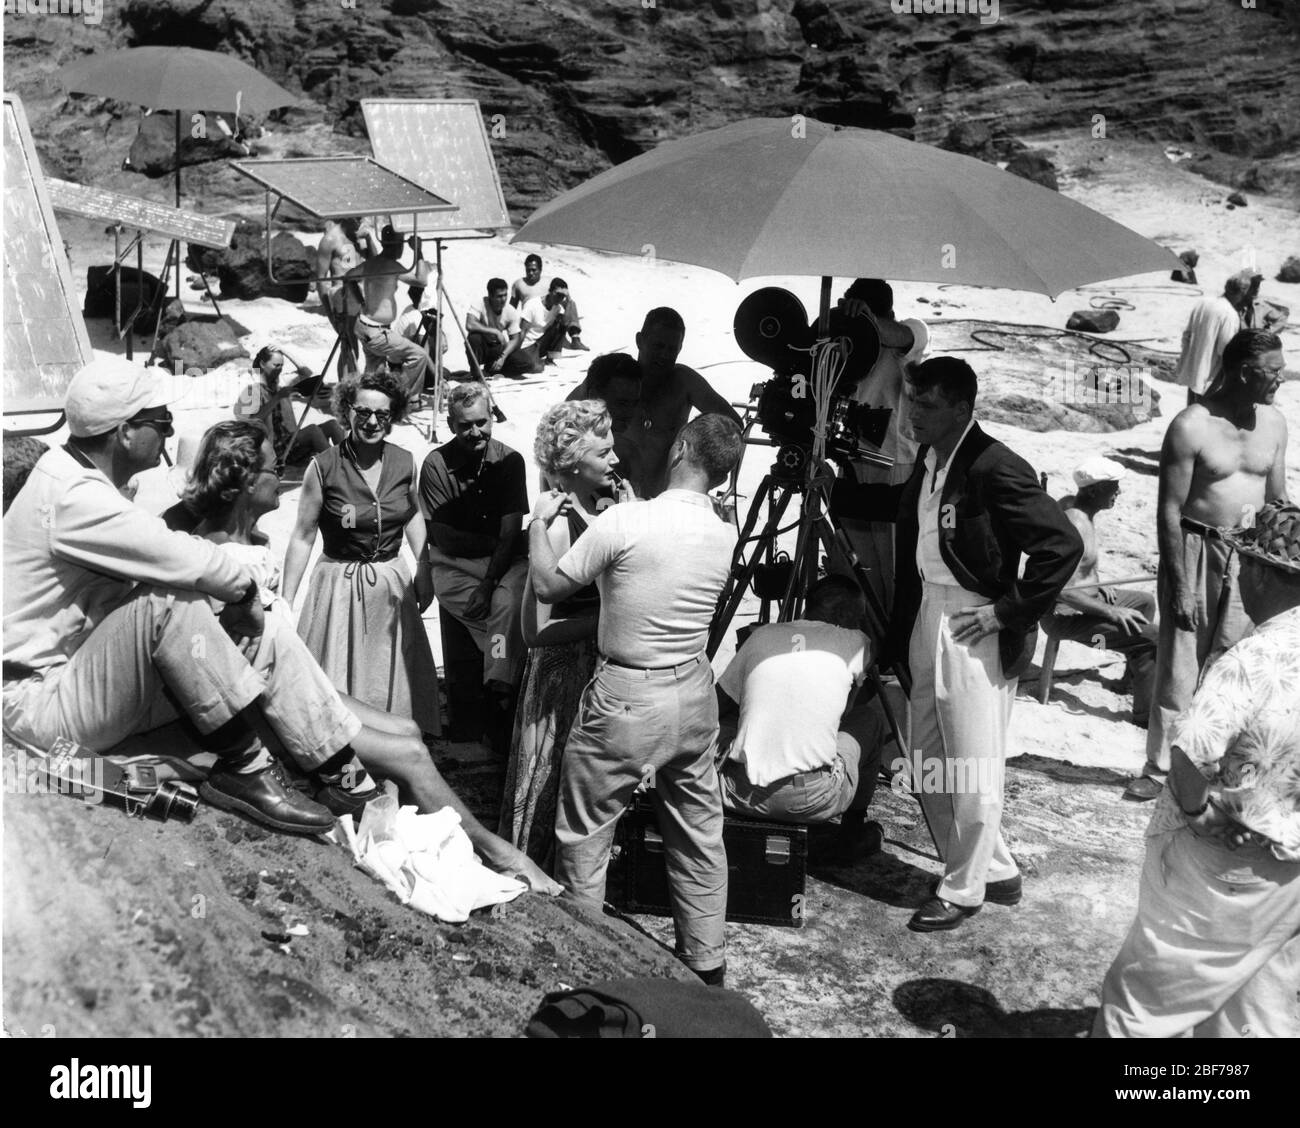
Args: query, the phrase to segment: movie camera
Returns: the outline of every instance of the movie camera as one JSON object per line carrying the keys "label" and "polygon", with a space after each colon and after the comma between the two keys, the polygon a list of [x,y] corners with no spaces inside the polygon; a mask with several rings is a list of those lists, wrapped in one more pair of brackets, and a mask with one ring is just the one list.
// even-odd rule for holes
{"label": "movie camera", "polygon": [[773,470],[785,476],[799,476],[813,455],[851,461],[863,461],[887,467],[893,462],[879,451],[893,409],[868,407],[853,400],[852,391],[875,363],[881,349],[876,328],[870,319],[830,313],[828,341],[819,348],[818,324],[810,323],[801,301],[793,294],[781,288],[769,287],[755,291],[740,303],[733,322],[736,341],[749,358],[772,367],[773,377],[751,387],[749,411],[772,444],[780,448]]}

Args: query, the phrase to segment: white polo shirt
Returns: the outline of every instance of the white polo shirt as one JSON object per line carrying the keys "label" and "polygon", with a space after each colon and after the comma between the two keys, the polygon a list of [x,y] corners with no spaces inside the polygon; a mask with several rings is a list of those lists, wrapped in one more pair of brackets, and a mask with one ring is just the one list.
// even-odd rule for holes
{"label": "white polo shirt", "polygon": [[940,525],[945,518],[942,503],[943,492],[949,468],[956,453],[975,424],[971,418],[943,468],[937,468],[938,456],[933,446],[928,449],[924,460],[925,474],[918,499],[918,517],[919,531],[916,552],[916,565],[923,581],[948,586],[961,586],[943,559],[939,544]]}
{"label": "white polo shirt", "polygon": [[559,562],[560,572],[581,585],[595,582],[602,598],[597,643],[602,654],[625,665],[648,668],[672,666],[693,659],[704,650],[716,602],[728,576],[736,538],[735,530],[717,517],[706,495],[689,490],[671,488],[652,500],[621,503],[602,512]]}

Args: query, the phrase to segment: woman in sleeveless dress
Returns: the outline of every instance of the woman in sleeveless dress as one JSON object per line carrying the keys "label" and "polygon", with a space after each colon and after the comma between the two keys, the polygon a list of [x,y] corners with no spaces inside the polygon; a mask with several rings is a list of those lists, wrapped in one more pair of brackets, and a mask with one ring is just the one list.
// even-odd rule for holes
{"label": "woman in sleeveless dress", "polygon": [[[538,602],[530,579],[524,590],[522,633],[529,650],[508,764],[499,834],[550,872],[554,856],[554,827],[561,757],[583,690],[594,674],[599,598],[594,585],[553,606]],[[549,529],[554,550],[561,557],[605,506],[631,497],[630,487],[616,484],[614,447],[609,414],[600,400],[578,400],[555,405],[543,414],[536,429],[535,456],[551,488],[568,491],[572,504],[567,521],[557,519]]]}
{"label": "woman in sleeveless dress", "polygon": [[[194,534],[217,543],[223,551],[245,563],[254,574],[263,602],[267,632],[282,630],[296,642],[289,606],[278,593],[280,569],[265,535],[256,528],[259,518],[279,507],[279,477],[273,444],[258,425],[238,420],[219,423],[203,435],[183,499]],[[360,761],[339,771],[340,786],[353,776],[352,791],[365,787],[374,792],[365,768],[398,783],[402,802],[412,801],[421,813],[430,813],[449,807],[456,812],[477,853],[490,868],[520,878],[535,892],[558,895],[563,889],[520,852],[488,831],[462,803],[438,772],[414,721],[392,716],[341,693],[342,704],[360,721],[360,729],[344,751]]]}
{"label": "woman in sleeveless dress", "polygon": [[421,615],[433,595],[422,576],[417,600],[408,567],[399,554],[404,536],[418,562],[422,557],[427,532],[418,506],[417,471],[412,453],[385,441],[393,426],[402,419],[407,400],[399,383],[386,372],[339,384],[336,411],[350,431],[346,441],[319,454],[304,476],[297,521],[285,558],[284,597],[292,604],[305,572],[318,531],[323,539],[323,551],[312,572],[297,625],[301,636],[332,682],[342,691],[383,712],[413,719],[424,733],[441,733],[436,669]]}

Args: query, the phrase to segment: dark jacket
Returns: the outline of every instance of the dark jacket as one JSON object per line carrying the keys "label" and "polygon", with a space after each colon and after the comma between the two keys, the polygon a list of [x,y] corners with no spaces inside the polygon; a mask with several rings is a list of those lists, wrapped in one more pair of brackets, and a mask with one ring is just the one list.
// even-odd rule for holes
{"label": "dark jacket", "polygon": [[[990,599],[1004,628],[999,637],[1001,665],[1007,678],[1016,677],[1028,666],[1034,652],[1038,620],[1049,611],[1075,570],[1084,550],[1081,538],[1055,501],[1048,496],[1028,462],[988,435],[976,423],[953,454],[940,502],[940,546],[941,556],[961,586]],[[926,474],[924,461],[928,447],[919,449],[916,467],[909,481],[895,486],[865,485],[842,479],[834,487],[832,510],[848,517],[895,522],[895,597],[884,658],[906,664],[908,643],[921,600],[922,586],[915,559],[918,538],[917,505]],[[1018,576],[1021,553],[1028,557],[1023,577]]]}

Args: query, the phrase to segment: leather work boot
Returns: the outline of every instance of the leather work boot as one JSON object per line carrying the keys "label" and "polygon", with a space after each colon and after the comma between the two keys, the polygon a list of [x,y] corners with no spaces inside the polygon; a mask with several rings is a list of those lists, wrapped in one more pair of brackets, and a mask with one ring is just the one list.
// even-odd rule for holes
{"label": "leather work boot", "polygon": [[201,796],[216,807],[240,813],[255,821],[283,832],[310,835],[327,831],[334,826],[334,816],[324,807],[286,784],[277,763],[254,773],[241,774],[218,767],[200,787]]}

